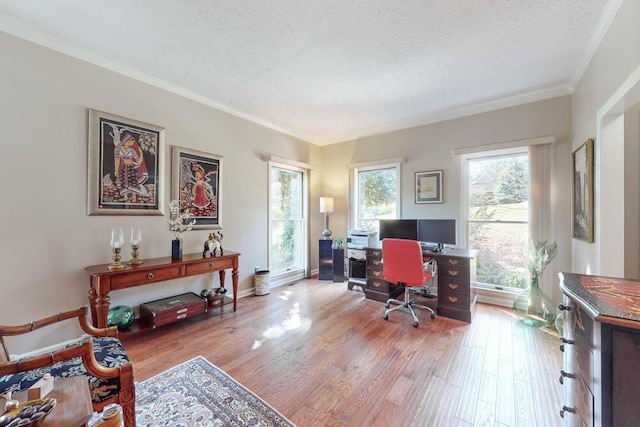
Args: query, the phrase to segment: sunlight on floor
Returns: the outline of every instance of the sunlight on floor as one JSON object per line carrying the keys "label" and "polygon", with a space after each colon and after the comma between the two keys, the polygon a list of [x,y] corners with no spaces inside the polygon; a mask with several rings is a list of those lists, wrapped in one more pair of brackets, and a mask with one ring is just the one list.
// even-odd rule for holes
{"label": "sunlight on floor", "polygon": [[[295,302],[285,318],[280,325],[268,327],[262,334],[262,339],[255,340],[252,349],[256,349],[261,346],[263,342],[281,337],[290,331],[299,330],[308,331],[311,325],[311,320],[308,318],[303,318],[300,313],[300,308],[299,303]],[[291,292],[284,292],[287,296],[291,294]]]}

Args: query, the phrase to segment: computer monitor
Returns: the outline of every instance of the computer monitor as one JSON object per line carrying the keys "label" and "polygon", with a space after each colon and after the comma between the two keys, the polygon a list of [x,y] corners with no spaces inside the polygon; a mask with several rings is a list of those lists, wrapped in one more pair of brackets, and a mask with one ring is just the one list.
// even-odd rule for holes
{"label": "computer monitor", "polygon": [[444,245],[456,245],[456,219],[420,219],[418,222],[418,240],[421,242],[436,244],[439,252],[444,248]]}
{"label": "computer monitor", "polygon": [[414,240],[418,240],[418,220],[414,219],[381,219],[379,222],[379,239],[382,240],[385,238],[394,238]]}

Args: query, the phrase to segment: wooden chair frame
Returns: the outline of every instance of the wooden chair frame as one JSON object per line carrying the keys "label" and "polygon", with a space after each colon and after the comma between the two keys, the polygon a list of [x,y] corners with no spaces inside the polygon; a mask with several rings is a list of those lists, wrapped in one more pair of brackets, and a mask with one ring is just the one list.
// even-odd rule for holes
{"label": "wooden chair frame", "polygon": [[4,337],[21,335],[69,319],[77,318],[81,328],[85,333],[95,337],[118,337],[118,331],[116,327],[104,328],[96,328],[90,324],[87,318],[87,306],[33,321],[27,324],[15,326],[8,326],[0,325],[0,375],[9,375],[53,365],[59,362],[80,356],[87,372],[95,377],[107,379],[119,378],[120,384],[120,391],[117,395],[98,403],[93,404],[94,411],[101,411],[106,404],[117,403],[122,406],[126,427],[135,427],[135,392],[132,363],[128,363],[119,367],[105,367],[95,359],[93,342],[90,337],[66,348],[45,354],[14,361],[9,361],[9,354],[5,344]]}

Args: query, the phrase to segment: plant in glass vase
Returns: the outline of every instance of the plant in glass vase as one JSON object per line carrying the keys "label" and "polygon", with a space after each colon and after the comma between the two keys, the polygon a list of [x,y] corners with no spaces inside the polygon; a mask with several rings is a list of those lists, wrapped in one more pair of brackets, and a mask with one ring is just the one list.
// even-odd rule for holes
{"label": "plant in glass vase", "polygon": [[173,200],[169,203],[170,215],[168,221],[171,232],[173,236],[172,245],[172,259],[182,259],[182,234],[187,231],[191,230],[196,220],[192,217],[188,208],[181,211],[180,208],[180,204],[179,200]]}
{"label": "plant in glass vase", "polygon": [[528,291],[516,297],[513,307],[518,318],[526,325],[536,327],[547,327],[554,323],[555,319],[555,310],[553,302],[544,293],[539,286],[539,279],[547,265],[557,256],[557,246],[556,242],[549,243],[537,241],[530,239],[528,243],[526,261],[530,276],[530,286]]}

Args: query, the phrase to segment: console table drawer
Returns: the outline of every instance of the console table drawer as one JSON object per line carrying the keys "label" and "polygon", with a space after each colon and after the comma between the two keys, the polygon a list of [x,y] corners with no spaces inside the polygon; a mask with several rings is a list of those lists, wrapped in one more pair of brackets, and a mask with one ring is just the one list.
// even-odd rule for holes
{"label": "console table drawer", "polygon": [[144,270],[133,272],[130,271],[125,274],[119,274],[111,276],[110,281],[110,288],[113,290],[122,289],[147,283],[168,280],[181,277],[181,271],[180,266],[160,268]]}
{"label": "console table drawer", "polygon": [[224,269],[228,269],[233,267],[233,261],[230,259],[221,259],[219,260],[212,258],[206,262],[194,264],[190,264],[186,266],[186,276],[205,273],[209,271],[216,271]]}

